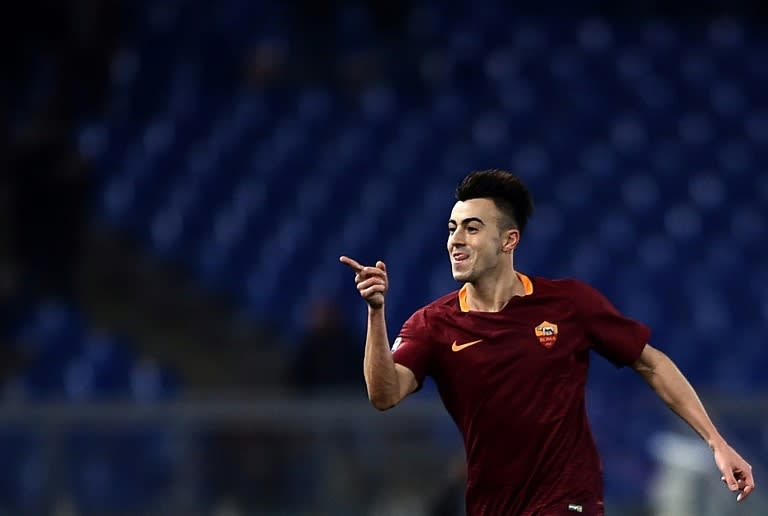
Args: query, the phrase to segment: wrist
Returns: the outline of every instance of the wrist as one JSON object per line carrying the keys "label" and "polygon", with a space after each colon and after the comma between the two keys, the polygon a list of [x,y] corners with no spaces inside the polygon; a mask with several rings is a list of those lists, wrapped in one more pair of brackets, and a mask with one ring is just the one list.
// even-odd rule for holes
{"label": "wrist", "polygon": [[715,435],[706,440],[708,446],[713,452],[720,448],[727,446],[727,444],[724,438],[718,434]]}

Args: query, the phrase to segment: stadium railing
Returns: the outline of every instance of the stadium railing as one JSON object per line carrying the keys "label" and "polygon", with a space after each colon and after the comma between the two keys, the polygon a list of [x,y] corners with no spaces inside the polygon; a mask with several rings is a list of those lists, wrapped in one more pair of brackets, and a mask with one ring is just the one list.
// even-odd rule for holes
{"label": "stadium railing", "polygon": [[[48,404],[44,405],[6,404],[0,414],[0,440],[14,431],[35,439],[38,445],[20,470],[8,474],[24,478],[20,489],[38,482],[38,496],[0,501],[16,507],[0,507],[15,514],[58,513],[66,506],[72,514],[186,514],[191,515],[228,514],[368,514],[429,515],[432,507],[448,498],[462,514],[463,453],[460,437],[438,400],[416,398],[386,413],[380,413],[359,397],[329,396],[324,398],[190,401],[148,404]],[[768,430],[768,399],[736,404],[720,399],[707,403],[716,420],[728,421],[728,428],[741,428],[736,439],[757,439]],[[653,514],[650,492],[645,499],[614,501],[607,492],[606,502],[613,515],[646,516]],[[718,505],[718,514],[768,514],[765,498],[757,491],[746,506]],[[693,498],[711,504],[711,483],[698,482]],[[767,442],[751,442],[750,460],[758,461],[768,446]],[[764,464],[757,463],[756,474],[765,471]],[[676,427],[670,414],[670,428]]]}

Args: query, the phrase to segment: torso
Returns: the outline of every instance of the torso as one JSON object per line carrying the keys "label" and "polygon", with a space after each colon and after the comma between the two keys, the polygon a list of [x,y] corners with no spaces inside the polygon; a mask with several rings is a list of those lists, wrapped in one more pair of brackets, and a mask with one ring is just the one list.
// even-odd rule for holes
{"label": "torso", "polygon": [[[589,347],[570,300],[547,291],[539,281],[536,295],[512,298],[501,312],[462,312],[455,300],[435,305],[430,316],[434,337],[444,344],[436,346],[433,375],[445,405],[464,435],[468,466],[468,499],[472,499],[472,490],[512,489],[516,502],[526,506],[533,500],[551,499],[553,486],[574,490],[571,499],[568,492],[561,493],[563,500],[582,505],[599,501],[602,491],[601,470],[597,451],[587,422],[584,399],[589,357]],[[480,340],[466,348],[461,345]]]}

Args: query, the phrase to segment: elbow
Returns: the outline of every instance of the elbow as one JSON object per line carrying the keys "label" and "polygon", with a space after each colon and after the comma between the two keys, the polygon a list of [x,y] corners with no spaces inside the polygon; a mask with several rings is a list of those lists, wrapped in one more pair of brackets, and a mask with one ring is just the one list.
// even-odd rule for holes
{"label": "elbow", "polygon": [[377,410],[381,411],[385,411],[390,409],[397,405],[397,401],[388,396],[376,395],[369,392],[369,401]]}
{"label": "elbow", "polygon": [[394,407],[395,405],[396,404],[386,403],[381,403],[372,401],[372,405],[378,410],[382,412],[390,409]]}

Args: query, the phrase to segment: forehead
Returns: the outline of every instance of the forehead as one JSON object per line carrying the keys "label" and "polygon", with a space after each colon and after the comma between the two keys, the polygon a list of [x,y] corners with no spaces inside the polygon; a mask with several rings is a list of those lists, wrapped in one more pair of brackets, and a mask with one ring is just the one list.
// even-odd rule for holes
{"label": "forehead", "polygon": [[483,198],[478,198],[465,201],[457,201],[454,206],[451,212],[450,219],[458,223],[465,219],[473,217],[479,218],[485,222],[486,224],[496,220],[499,214],[498,210],[495,204],[491,199]]}

